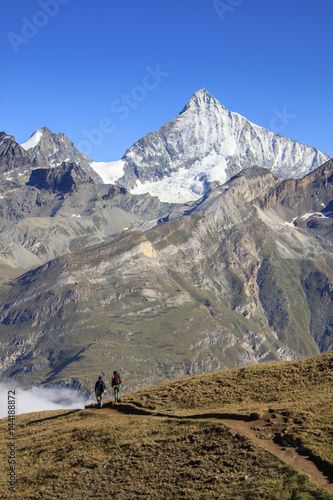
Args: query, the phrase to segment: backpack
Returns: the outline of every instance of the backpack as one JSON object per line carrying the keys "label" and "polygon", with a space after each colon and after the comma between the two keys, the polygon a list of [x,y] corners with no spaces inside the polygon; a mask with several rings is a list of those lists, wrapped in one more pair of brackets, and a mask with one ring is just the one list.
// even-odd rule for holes
{"label": "backpack", "polygon": [[120,376],[118,372],[114,377],[114,386],[119,386],[120,384]]}
{"label": "backpack", "polygon": [[105,385],[103,380],[100,380],[96,385],[97,392],[103,393],[105,388]]}

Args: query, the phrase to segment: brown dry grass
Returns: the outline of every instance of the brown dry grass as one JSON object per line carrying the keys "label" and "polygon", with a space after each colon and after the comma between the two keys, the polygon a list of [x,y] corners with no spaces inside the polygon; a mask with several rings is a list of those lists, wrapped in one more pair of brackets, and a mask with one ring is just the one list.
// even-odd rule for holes
{"label": "brown dry grass", "polygon": [[193,410],[206,411],[211,411],[216,408],[246,413],[270,406],[277,407],[283,404],[302,405],[307,402],[313,404],[324,402],[332,396],[333,368],[333,350],[321,355],[292,362],[274,362],[257,364],[198,376],[190,376],[142,390],[136,391],[124,396],[124,401],[138,404],[151,409],[166,409],[179,413],[193,413]]}
{"label": "brown dry grass", "polygon": [[[123,396],[122,400],[157,409],[162,412],[181,413],[184,419],[151,416],[118,414],[110,409],[45,412],[16,416],[16,435],[17,485],[15,493],[11,494],[8,489],[8,467],[3,467],[0,473],[0,499],[86,499],[91,498],[128,500],[143,499],[238,499],[327,500],[333,497],[309,481],[308,477],[297,472],[266,451],[253,445],[249,439],[231,430],[219,422],[188,419],[187,414],[232,411],[238,414],[260,411],[262,416],[256,423],[265,432],[274,430],[289,439],[298,439],[332,464],[332,368],[333,352],[318,357],[294,363],[280,363],[255,366],[184,379]],[[7,464],[8,451],[6,447],[8,440],[7,420],[0,420],[0,438],[2,463]]]}
{"label": "brown dry grass", "polygon": [[[185,377],[174,382],[127,394],[121,399],[125,402],[157,411],[180,415],[207,414],[222,413],[247,417],[252,413],[263,414],[269,410],[274,417],[268,419],[265,425],[272,428],[268,430],[288,439],[290,443],[304,446],[317,458],[327,464],[333,474],[333,350],[321,355],[292,362],[272,362],[198,376]],[[274,427],[277,415],[282,416],[283,424]]]}
{"label": "brown dry grass", "polygon": [[[112,416],[107,411],[85,410],[74,412],[46,412],[17,417],[17,442],[18,482],[15,494],[1,497],[6,498],[46,499],[56,498],[69,499],[102,498],[126,500],[140,498],[173,499],[177,498],[196,499],[256,499],[260,497],[264,499],[329,499],[329,495],[315,487],[309,480],[262,449],[252,445],[251,441],[218,423],[185,420],[163,419],[141,416]],[[2,492],[6,487],[6,477],[2,476]]]}

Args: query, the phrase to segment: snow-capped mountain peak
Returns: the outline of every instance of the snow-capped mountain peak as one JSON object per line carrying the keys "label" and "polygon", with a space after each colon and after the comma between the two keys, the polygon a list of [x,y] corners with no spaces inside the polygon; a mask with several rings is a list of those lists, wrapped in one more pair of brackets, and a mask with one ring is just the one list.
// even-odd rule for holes
{"label": "snow-capped mountain peak", "polygon": [[65,134],[54,134],[46,127],[37,130],[22,146],[33,158],[44,166],[55,167],[64,162],[76,163],[98,183],[113,183],[125,188],[134,194],[148,193],[166,202],[183,203],[196,200],[205,194],[211,187],[222,184],[243,169],[257,165],[268,169],[282,178],[301,178],[327,161],[330,157],[313,148],[274,133],[252,123],[240,114],[230,111],[212,96],[205,88],[201,88],[191,96],[190,100],[174,120],[169,121],[158,130],[150,133],[132,145],[118,161],[95,162],[79,152]]}
{"label": "snow-capped mountain peak", "polygon": [[61,165],[63,163],[74,163],[81,166],[84,171],[93,178],[96,183],[101,183],[101,179],[97,172],[91,167],[92,160],[91,160],[77,150],[65,134],[61,133],[57,134],[52,133],[46,126],[33,133],[31,137],[26,142],[21,145],[31,156],[45,166],[54,167]]}
{"label": "snow-capped mountain peak", "polygon": [[222,184],[241,170],[256,165],[269,169],[282,178],[292,177],[300,178],[322,164],[330,158],[315,149],[269,131],[250,122],[244,117],[227,109],[212,96],[206,89],[202,88],[192,95],[189,101],[177,117],[172,121],[168,122],[157,131],[149,133],[128,149],[122,159],[123,163],[124,175],[114,181],[134,193],[148,193],[158,196],[162,201],[183,202],[199,199],[212,185]]}
{"label": "snow-capped mountain peak", "polygon": [[205,88],[201,88],[196,92],[192,95],[189,101],[185,106],[178,116],[190,109],[205,111],[208,111],[213,108],[218,106],[227,109],[223,105],[216,100]]}
{"label": "snow-capped mountain peak", "polygon": [[36,131],[35,131],[28,140],[24,142],[21,146],[24,150],[28,151],[28,150],[37,146],[39,142],[42,137],[43,133],[43,129],[41,129]]}

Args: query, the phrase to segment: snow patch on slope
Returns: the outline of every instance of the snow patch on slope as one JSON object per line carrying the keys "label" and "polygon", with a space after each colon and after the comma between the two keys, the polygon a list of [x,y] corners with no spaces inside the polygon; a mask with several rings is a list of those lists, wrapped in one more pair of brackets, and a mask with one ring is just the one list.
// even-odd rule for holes
{"label": "snow patch on slope", "polygon": [[36,146],[39,142],[43,134],[42,130],[37,130],[37,131],[33,133],[33,134],[27,141],[22,144],[21,143],[21,147],[27,151],[28,150]]}
{"label": "snow patch on slope", "polygon": [[124,175],[124,170],[125,160],[119,160],[118,161],[104,162],[92,162],[91,167],[102,179],[104,184],[114,184],[116,180],[117,180]]}
{"label": "snow patch on slope", "polygon": [[310,217],[325,218],[331,218],[332,216],[332,212],[309,212],[307,213],[306,213],[301,216],[301,219],[306,220],[310,218]]}

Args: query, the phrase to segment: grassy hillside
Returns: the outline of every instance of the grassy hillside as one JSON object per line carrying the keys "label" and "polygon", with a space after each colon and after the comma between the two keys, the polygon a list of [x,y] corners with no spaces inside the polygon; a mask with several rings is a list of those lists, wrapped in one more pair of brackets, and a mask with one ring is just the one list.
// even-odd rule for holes
{"label": "grassy hillside", "polygon": [[[135,391],[124,396],[123,401],[156,411],[167,410],[169,414],[186,415],[221,412],[227,415],[250,417],[261,419],[271,432],[278,434],[293,443],[307,447],[318,459],[327,465],[333,474],[333,351],[321,355],[292,362],[279,362],[265,363],[199,376],[186,377],[171,383],[160,384],[147,390]],[[279,420],[279,426],[274,425]]]}
{"label": "grassy hillside", "polygon": [[[40,412],[16,417],[16,464],[17,484],[15,493],[8,493],[8,468],[2,468],[0,475],[0,498],[54,499],[77,499],[100,498],[128,500],[140,498],[153,499],[266,499],[325,500],[332,499],[333,495],[311,483],[307,475],[301,474],[261,447],[256,446],[250,439],[224,425],[220,417],[225,416],[248,419],[255,418],[253,425],[261,429],[264,439],[268,439],[268,432],[286,443],[312,453],[328,476],[333,477],[333,438],[332,433],[333,383],[333,351],[316,357],[293,362],[276,362],[181,379],[174,382],[123,395],[121,404],[115,405],[109,400],[101,411],[91,407],[84,410]],[[8,428],[6,418],[0,421],[0,436],[2,463],[8,463]]]}

